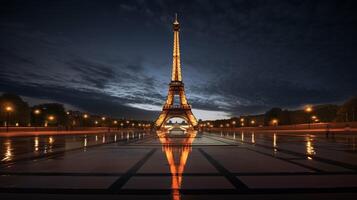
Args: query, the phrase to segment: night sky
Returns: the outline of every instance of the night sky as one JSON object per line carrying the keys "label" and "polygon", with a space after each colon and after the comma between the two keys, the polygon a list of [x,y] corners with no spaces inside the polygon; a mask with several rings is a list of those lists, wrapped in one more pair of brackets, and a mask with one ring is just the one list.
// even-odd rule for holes
{"label": "night sky", "polygon": [[357,1],[331,0],[288,0],[192,1],[156,1],[152,0],[110,1],[6,1],[2,0],[0,4],[0,92],[12,92],[20,95],[31,104],[47,102],[60,102],[70,109],[80,110],[93,113],[142,119],[155,119],[166,97],[171,70],[173,37],[172,26],[174,12],[178,13],[181,26],[180,41],[183,78],[189,103],[193,106],[197,118],[206,119],[226,118],[234,115],[262,113],[275,106],[294,110],[306,104],[340,103],[357,94]]}

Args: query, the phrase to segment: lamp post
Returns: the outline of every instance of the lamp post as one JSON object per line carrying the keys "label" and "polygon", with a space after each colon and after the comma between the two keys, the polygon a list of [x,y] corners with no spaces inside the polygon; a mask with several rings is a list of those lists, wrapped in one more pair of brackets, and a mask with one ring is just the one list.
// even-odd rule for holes
{"label": "lamp post", "polygon": [[6,106],[5,108],[6,114],[7,112],[7,116],[6,119],[7,117],[6,122],[6,132],[8,132],[9,126],[9,120],[10,114],[13,110],[14,109],[10,106]]}
{"label": "lamp post", "polygon": [[312,116],[311,117],[312,121],[314,121],[318,118],[314,115]]}
{"label": "lamp post", "polygon": [[[117,127],[118,130],[119,128],[117,126],[118,121],[116,120],[113,121],[114,127]],[[115,131],[115,128],[114,129]]]}
{"label": "lamp post", "polygon": [[89,117],[88,114],[84,114],[83,117],[84,118],[83,125],[85,128],[87,125],[87,118]]}
{"label": "lamp post", "polygon": [[236,123],[237,122],[233,120],[232,122],[233,130],[235,127]]}
{"label": "lamp post", "polygon": [[101,121],[101,126],[104,127],[105,125],[105,123],[106,117],[101,117],[102,123]]}
{"label": "lamp post", "polygon": [[244,125],[245,118],[244,120],[244,118],[240,118],[240,121],[241,123],[240,124],[242,128]]}
{"label": "lamp post", "polygon": [[126,122],[126,127],[129,128],[130,124],[129,126],[130,122],[128,119]]}
{"label": "lamp post", "polygon": [[[51,122],[55,120],[55,117],[53,115],[49,115],[47,119],[48,119],[49,122]],[[46,126],[48,126],[47,120],[46,122]]]}
{"label": "lamp post", "polygon": [[311,120],[309,115],[312,111],[312,107],[310,106],[306,106],[305,109],[305,111],[308,115],[308,129],[310,129],[310,124]]}
{"label": "lamp post", "polygon": [[273,119],[272,122],[272,123],[276,128],[277,130],[278,122],[280,122],[276,119]]}
{"label": "lamp post", "polygon": [[[37,116],[41,114],[41,110],[39,109],[35,109],[34,112],[35,115]],[[37,127],[39,126],[39,123],[35,123],[35,131],[37,131]],[[37,120],[40,120],[37,118],[37,119],[36,121],[39,122]]]}

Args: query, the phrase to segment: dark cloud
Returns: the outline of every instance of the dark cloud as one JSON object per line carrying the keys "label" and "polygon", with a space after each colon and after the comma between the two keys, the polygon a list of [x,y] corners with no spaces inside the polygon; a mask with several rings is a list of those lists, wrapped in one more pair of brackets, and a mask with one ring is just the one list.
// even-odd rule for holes
{"label": "dark cloud", "polygon": [[111,66],[107,66],[97,63],[92,63],[85,60],[76,59],[78,60],[74,60],[67,63],[74,72],[79,74],[80,78],[82,78],[86,83],[90,84],[94,84],[94,86],[102,90],[105,86],[105,84],[115,79],[115,73]]}
{"label": "dark cloud", "polygon": [[153,116],[157,116],[159,112],[148,111],[135,108],[131,107],[125,105],[126,100],[101,93],[91,92],[82,91],[74,89],[61,87],[62,88],[47,86],[28,86],[20,85],[16,83],[7,82],[6,84],[1,84],[0,87],[1,91],[7,92],[12,91],[18,91],[21,95],[29,97],[34,97],[42,99],[48,99],[48,101],[54,100],[68,104],[73,105],[81,110],[93,113],[114,116],[124,118],[136,118],[140,115],[140,119],[153,119]]}

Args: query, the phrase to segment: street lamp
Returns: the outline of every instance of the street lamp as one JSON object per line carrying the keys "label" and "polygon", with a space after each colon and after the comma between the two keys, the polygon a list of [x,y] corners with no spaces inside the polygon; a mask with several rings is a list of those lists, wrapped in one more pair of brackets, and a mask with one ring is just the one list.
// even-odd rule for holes
{"label": "street lamp", "polygon": [[[41,114],[41,110],[39,109],[35,109],[33,112],[34,114],[38,116],[39,115]],[[37,131],[37,125],[38,127],[40,123],[37,122],[41,121],[37,118],[37,119],[34,121],[38,123],[35,123],[35,131]]]}
{"label": "street lamp", "polygon": [[[55,117],[53,115],[50,115],[47,117],[47,120],[45,121],[45,127],[47,127],[48,126],[48,121],[50,121],[51,122],[55,120]],[[47,121],[47,120],[49,120]]]}
{"label": "street lamp", "polygon": [[[312,110],[313,110],[311,106],[306,106],[305,108],[305,112],[308,114],[312,112]],[[310,121],[311,123],[310,117],[308,117],[308,129],[310,129]]]}
{"label": "street lamp", "polygon": [[237,121],[232,121],[232,125],[234,129],[235,128],[236,122]]}
{"label": "street lamp", "polygon": [[6,132],[8,132],[9,122],[10,113],[14,110],[13,109],[11,106],[7,106],[6,105],[5,110],[7,114],[6,127]]}
{"label": "street lamp", "polygon": [[12,112],[13,110],[14,109],[10,106],[6,106],[5,110],[8,112]]}
{"label": "street lamp", "polygon": [[87,124],[87,120],[86,119],[90,116],[88,114],[84,114],[83,116],[84,120],[83,124],[84,128]]}
{"label": "street lamp", "polygon": [[244,123],[245,119],[244,118],[240,118],[240,123],[241,121],[240,125],[243,126],[244,126]]}
{"label": "street lamp", "polygon": [[48,118],[49,121],[52,121],[56,118],[52,115],[50,115]]}
{"label": "street lamp", "polygon": [[[106,124],[105,123],[106,117],[102,116],[104,117],[101,117],[102,122],[101,125],[103,128]],[[108,126],[110,126],[109,124]]]}
{"label": "street lamp", "polygon": [[309,113],[312,112],[312,107],[310,106],[306,106],[305,108],[305,112]]}
{"label": "street lamp", "polygon": [[277,119],[273,119],[272,122],[273,125],[278,126],[278,120]]}
{"label": "street lamp", "polygon": [[255,120],[251,120],[251,122],[250,122],[253,127],[255,124]]}

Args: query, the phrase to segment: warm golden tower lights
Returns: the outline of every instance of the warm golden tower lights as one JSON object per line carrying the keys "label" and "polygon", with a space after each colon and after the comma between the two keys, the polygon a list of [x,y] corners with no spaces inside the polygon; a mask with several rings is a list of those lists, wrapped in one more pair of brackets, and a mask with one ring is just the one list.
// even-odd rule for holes
{"label": "warm golden tower lights", "polygon": [[[188,104],[185,93],[184,86],[182,81],[181,66],[180,58],[179,35],[180,26],[176,14],[173,24],[174,39],[173,50],[173,59],[171,79],[169,86],[168,96],[162,111],[155,123],[156,127],[160,128],[165,124],[167,120],[173,117],[180,117],[186,120],[191,127],[195,128],[198,124],[196,119],[191,110],[191,106]],[[176,99],[173,97],[177,96],[180,98]],[[178,101],[180,102],[175,102],[175,100]]]}

